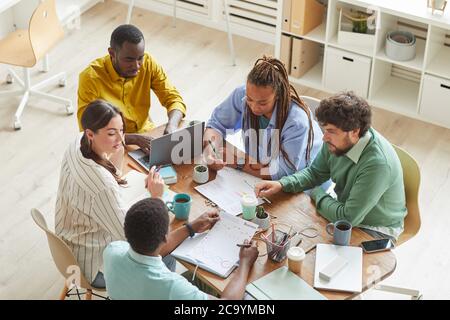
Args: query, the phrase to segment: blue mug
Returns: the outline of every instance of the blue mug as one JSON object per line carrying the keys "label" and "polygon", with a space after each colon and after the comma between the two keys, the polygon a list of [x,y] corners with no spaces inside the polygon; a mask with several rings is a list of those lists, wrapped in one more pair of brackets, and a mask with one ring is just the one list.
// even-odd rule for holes
{"label": "blue mug", "polygon": [[346,246],[350,244],[351,235],[352,231],[352,226],[350,222],[344,220],[340,220],[333,223],[329,223],[326,227],[326,232],[332,236],[333,236],[333,243],[337,245]]}
{"label": "blue mug", "polygon": [[188,220],[189,215],[192,203],[192,200],[190,195],[185,193],[179,193],[181,194],[176,194],[173,199],[173,201],[167,201],[166,204],[168,210],[174,213],[176,219],[181,220]]}

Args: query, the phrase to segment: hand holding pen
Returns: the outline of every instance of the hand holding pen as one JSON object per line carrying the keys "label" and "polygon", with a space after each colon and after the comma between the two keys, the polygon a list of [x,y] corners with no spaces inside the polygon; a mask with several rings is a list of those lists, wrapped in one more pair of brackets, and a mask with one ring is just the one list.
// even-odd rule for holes
{"label": "hand holding pen", "polygon": [[241,266],[245,266],[251,267],[254,263],[258,257],[259,252],[256,243],[256,241],[251,241],[245,240],[243,244],[238,244],[238,246],[242,248],[240,248],[239,257],[239,265]]}
{"label": "hand holding pen", "polygon": [[206,160],[207,163],[209,168],[215,171],[218,171],[224,168],[225,164],[223,160],[219,157],[216,146],[213,144],[211,140],[208,140],[208,143],[213,152],[212,154],[206,153],[208,154]]}

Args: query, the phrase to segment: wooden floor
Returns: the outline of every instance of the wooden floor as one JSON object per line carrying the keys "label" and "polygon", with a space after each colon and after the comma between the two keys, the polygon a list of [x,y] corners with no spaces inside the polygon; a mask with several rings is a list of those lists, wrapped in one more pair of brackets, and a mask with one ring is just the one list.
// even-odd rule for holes
{"label": "wooden floor", "polygon": [[[0,99],[0,179],[0,299],[56,299],[62,287],[63,280],[53,263],[44,234],[36,227],[30,216],[30,209],[34,207],[42,210],[50,227],[54,228],[53,214],[61,160],[66,147],[78,134],[75,115],[67,117],[62,106],[32,98],[22,117],[23,129],[17,132],[12,131],[12,120],[19,98]],[[420,196],[423,224],[419,235],[395,250],[398,261],[397,271],[385,282],[393,284],[420,289],[426,299],[450,298],[450,257],[448,245],[450,241],[450,130],[428,124],[375,108],[374,126],[392,142],[403,147],[417,159],[421,167],[422,181]],[[231,66],[225,33],[184,21],[178,20],[176,29],[171,27],[171,18],[136,8],[132,21],[145,33],[147,50],[164,66],[171,80],[182,94],[188,106],[188,117],[192,119],[207,119],[215,106],[237,86],[243,83],[255,59],[263,54],[273,54],[274,47],[240,37],[234,37],[238,66]],[[97,5],[82,16],[80,29],[68,31],[64,40],[50,53],[51,70],[48,75],[41,75],[37,70],[32,72],[33,82],[64,69],[68,74],[68,85],[64,88],[52,87],[48,92],[70,98],[75,104],[79,72],[93,59],[106,54],[111,31],[125,20],[126,6],[110,0]],[[164,111],[154,99],[151,114],[156,123],[163,123],[166,119]],[[328,94],[305,88],[299,88],[300,93],[321,98]],[[0,91],[9,90],[13,87],[0,80]],[[0,79],[5,79],[6,70],[3,64],[0,68]]]}

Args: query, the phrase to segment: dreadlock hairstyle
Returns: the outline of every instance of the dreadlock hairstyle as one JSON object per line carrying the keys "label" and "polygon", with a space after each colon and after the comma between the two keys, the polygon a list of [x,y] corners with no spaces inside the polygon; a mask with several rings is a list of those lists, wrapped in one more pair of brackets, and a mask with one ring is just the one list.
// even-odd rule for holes
{"label": "dreadlock hairstyle", "polygon": [[[256,61],[253,68],[248,75],[247,82],[257,86],[269,86],[274,90],[276,97],[277,110],[276,119],[276,129],[282,130],[287,119],[291,102],[292,101],[307,114],[309,124],[308,139],[305,158],[307,166],[310,162],[310,155],[314,139],[313,124],[312,125],[311,113],[308,107],[300,98],[294,87],[289,83],[288,74],[284,65],[280,60],[265,55]],[[257,116],[253,114],[247,103],[245,113],[249,118],[251,128],[259,132],[259,122]],[[281,143],[281,135],[279,135],[279,147],[282,155],[292,169],[295,169],[295,165],[288,156]],[[257,133],[258,144],[259,146],[259,136]]]}
{"label": "dreadlock hairstyle", "polygon": [[124,130],[125,132],[125,124],[123,116],[119,109],[106,101],[98,99],[99,100],[92,101],[83,112],[81,120],[82,127],[84,131],[81,141],[80,151],[85,158],[91,159],[98,164],[103,167],[111,173],[119,185],[124,185],[128,182],[119,176],[118,171],[112,162],[97,155],[92,149],[92,145],[87,136],[86,131],[88,129],[92,130],[95,134],[100,129],[106,127],[112,118],[120,114],[123,124]]}

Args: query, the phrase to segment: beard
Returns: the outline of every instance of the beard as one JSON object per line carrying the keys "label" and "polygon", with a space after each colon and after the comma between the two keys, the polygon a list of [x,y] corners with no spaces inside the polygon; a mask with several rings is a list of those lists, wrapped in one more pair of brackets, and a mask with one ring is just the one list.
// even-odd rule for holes
{"label": "beard", "polygon": [[[328,148],[331,153],[338,157],[339,157],[347,153],[354,145],[348,137],[347,136],[346,142],[345,140],[346,144],[345,147],[341,148],[339,148],[332,144],[327,142]],[[329,148],[332,147],[333,149]]]}

